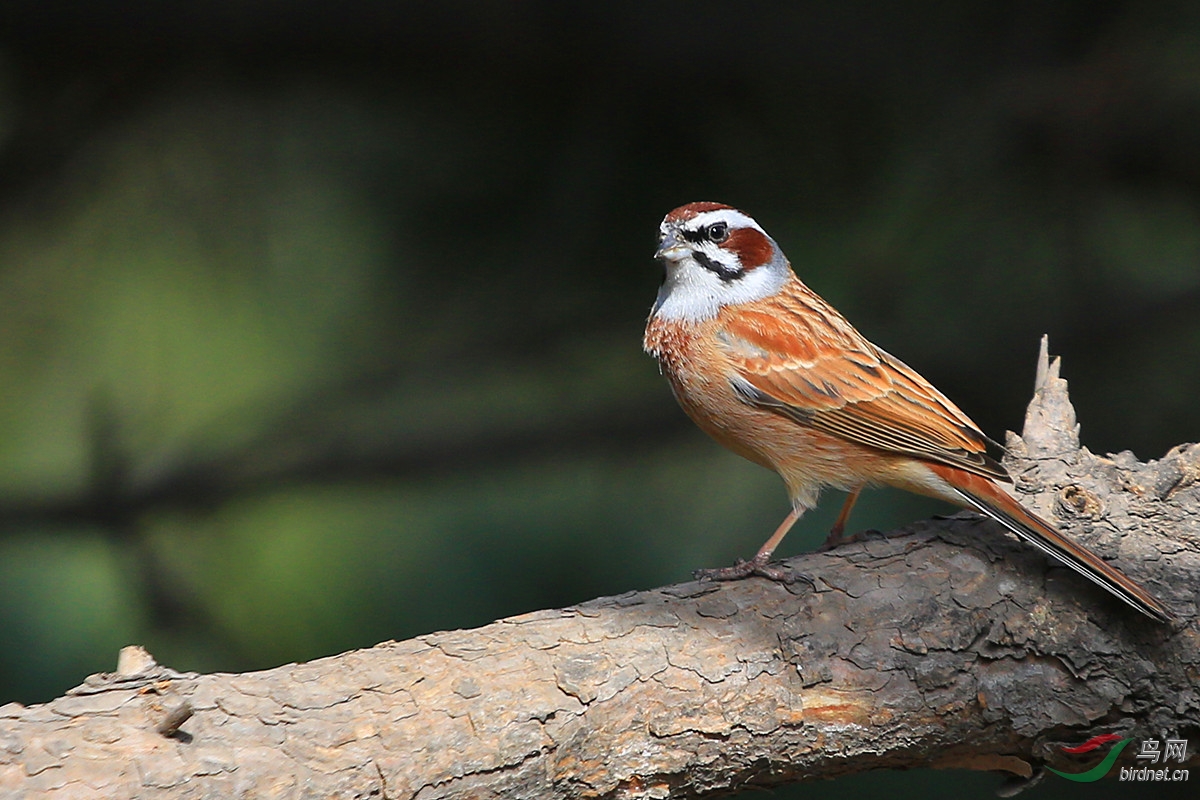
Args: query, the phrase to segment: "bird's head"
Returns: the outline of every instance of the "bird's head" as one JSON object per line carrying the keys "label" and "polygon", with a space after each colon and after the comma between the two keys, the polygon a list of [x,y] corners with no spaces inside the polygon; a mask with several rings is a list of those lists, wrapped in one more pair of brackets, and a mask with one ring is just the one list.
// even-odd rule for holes
{"label": "bird's head", "polygon": [[696,322],[715,317],[722,307],[755,301],[773,295],[781,289],[791,276],[791,268],[775,241],[748,215],[729,206],[710,202],[696,202],[677,208],[666,215],[660,226],[659,243],[654,257],[664,264],[666,276],[651,315],[664,319]]}

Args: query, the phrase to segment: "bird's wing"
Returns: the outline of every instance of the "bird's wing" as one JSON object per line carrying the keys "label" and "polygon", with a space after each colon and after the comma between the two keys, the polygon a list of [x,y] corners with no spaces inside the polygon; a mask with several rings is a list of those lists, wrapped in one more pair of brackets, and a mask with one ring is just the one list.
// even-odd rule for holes
{"label": "bird's wing", "polygon": [[828,304],[807,290],[804,294],[785,292],[755,306],[721,314],[717,336],[734,369],[733,386],[748,403],[770,409],[801,424],[879,450],[946,464],[989,478],[1009,481],[1006,471],[986,453],[988,439],[959,408],[911,368],[870,343]]}

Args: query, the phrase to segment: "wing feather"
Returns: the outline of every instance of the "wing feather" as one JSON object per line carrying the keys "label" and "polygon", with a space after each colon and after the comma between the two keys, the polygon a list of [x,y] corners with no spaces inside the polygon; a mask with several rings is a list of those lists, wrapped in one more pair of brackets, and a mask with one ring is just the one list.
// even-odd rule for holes
{"label": "wing feather", "polygon": [[799,423],[871,448],[941,463],[997,480],[1010,480],[1003,468],[986,452],[989,440],[961,410],[914,370],[868,341],[829,305],[806,289],[804,293],[784,291],[766,301],[770,306],[722,316],[718,337],[735,370],[734,387],[746,402],[769,409]]}

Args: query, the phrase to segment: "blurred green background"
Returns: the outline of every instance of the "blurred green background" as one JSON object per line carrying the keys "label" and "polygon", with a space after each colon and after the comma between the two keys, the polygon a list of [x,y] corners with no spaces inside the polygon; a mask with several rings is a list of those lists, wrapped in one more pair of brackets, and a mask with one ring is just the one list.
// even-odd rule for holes
{"label": "blurred green background", "polygon": [[[751,554],[788,509],[778,478],[719,449],[683,418],[639,340],[661,274],[650,256],[661,215],[685,201],[720,200],[748,210],[781,242],[800,275],[876,341],[930,377],[996,438],[1021,425],[1041,333],[1062,356],[1089,448],[1156,457],[1200,428],[1200,5],[1157,3],[615,2],[609,4],[238,0],[210,3],[11,1],[0,15],[0,701],[41,702],[114,665],[119,646],[138,642],[175,669],[237,672],[686,579],[692,570]],[[800,787],[787,796],[975,794],[997,786],[997,777],[919,772]],[[886,529],[944,508],[889,491],[862,500],[853,525]],[[786,556],[821,542],[841,501],[832,496],[784,542]],[[1052,779],[1027,796],[1100,791]]]}

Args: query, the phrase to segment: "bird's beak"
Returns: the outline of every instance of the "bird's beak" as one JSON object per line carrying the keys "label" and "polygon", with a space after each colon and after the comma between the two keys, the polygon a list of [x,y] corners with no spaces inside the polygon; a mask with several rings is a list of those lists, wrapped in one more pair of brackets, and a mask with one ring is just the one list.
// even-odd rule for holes
{"label": "bird's beak", "polygon": [[655,253],[655,259],[662,261],[676,261],[680,259],[684,256],[687,249],[685,245],[681,242],[675,232],[670,232],[663,237],[658,246]]}

